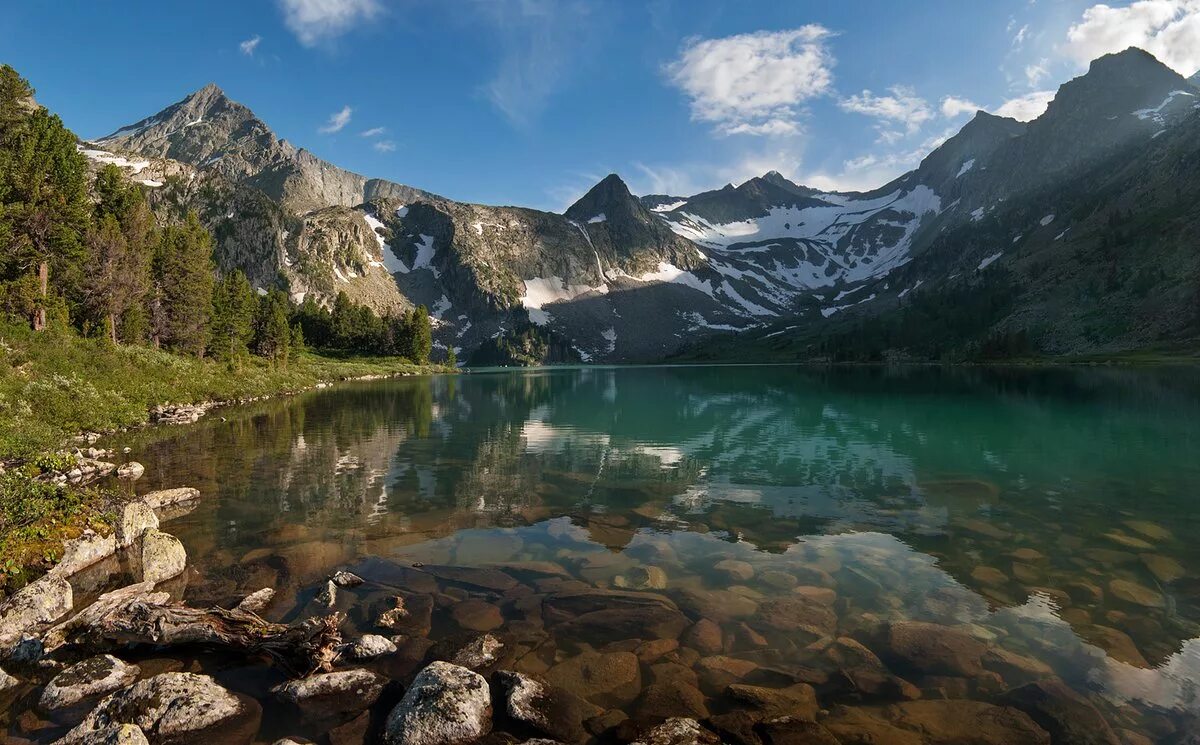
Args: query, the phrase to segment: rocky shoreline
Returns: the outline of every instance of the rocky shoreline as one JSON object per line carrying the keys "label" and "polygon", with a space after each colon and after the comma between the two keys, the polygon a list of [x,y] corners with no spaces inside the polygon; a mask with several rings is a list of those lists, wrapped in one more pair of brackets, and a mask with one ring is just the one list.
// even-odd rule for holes
{"label": "rocky shoreline", "polygon": [[[645,745],[776,745],[781,743],[987,745],[1086,743],[1142,745],[1151,741],[1128,728],[1118,730],[1091,700],[1062,682],[1042,660],[1001,647],[993,631],[977,624],[838,617],[837,566],[811,564],[782,572],[719,556],[711,568],[731,589],[686,588],[674,599],[665,593],[671,580],[655,561],[621,572],[607,588],[581,581],[555,563],[531,561],[489,566],[375,564],[337,570],[297,599],[294,613],[281,606],[271,583],[224,607],[191,607],[179,601],[186,578],[186,549],[160,525],[200,503],[197,490],[184,488],[149,493],[126,505],[113,536],[84,535],[70,543],[59,566],[0,605],[0,701],[24,710],[15,728],[30,743],[263,742],[264,709],[293,711],[297,732],[276,743],[349,743],[379,742],[397,745],[636,742]],[[267,670],[268,687],[251,696],[199,666],[183,669],[198,648]],[[773,599],[749,593],[746,582],[778,588]],[[287,624],[265,620],[282,614],[294,618]]]}

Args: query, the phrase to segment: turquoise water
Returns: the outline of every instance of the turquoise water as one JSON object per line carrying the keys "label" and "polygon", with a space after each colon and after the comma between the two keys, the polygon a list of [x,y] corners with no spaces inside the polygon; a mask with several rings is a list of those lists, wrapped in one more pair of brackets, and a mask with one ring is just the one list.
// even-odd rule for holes
{"label": "turquoise water", "polygon": [[[855,638],[923,698],[993,700],[1005,690],[1040,677],[1060,678],[1100,712],[1121,741],[1175,741],[1195,725],[1200,650],[1200,377],[1195,370],[714,367],[501,371],[345,385],[248,408],[217,410],[196,426],[143,431],[128,440],[148,472],[136,489],[196,485],[204,495],[197,510],[164,526],[183,540],[193,563],[184,597],[190,602],[228,604],[267,584],[280,592],[266,616],[287,622],[314,612],[310,601],[332,571],[348,567],[369,581],[339,599],[351,629],[373,632],[373,607],[395,593],[432,593],[431,656],[486,626],[508,643],[506,664],[572,686],[564,666],[574,656],[666,633],[563,621],[547,610],[559,591],[631,589],[664,598],[690,623],[709,618],[721,629],[719,656],[753,664],[747,680],[770,686],[812,682],[821,706],[881,706],[890,696],[831,684],[831,640]],[[990,649],[981,667],[935,671],[894,648],[885,630],[904,621],[933,621],[982,641]],[[697,716],[735,709],[707,658],[714,654],[685,630],[673,661],[696,670]],[[323,723],[301,733],[262,689],[278,679],[222,662],[221,680],[265,701],[264,734],[321,734]],[[576,689],[602,708],[647,721],[679,711],[646,693],[655,681],[654,664],[644,661],[637,690],[618,702]],[[523,588],[500,590],[438,577],[434,566],[500,567]],[[833,613],[779,622],[780,600],[798,596]],[[470,598],[497,608],[500,621],[478,623],[456,615],[455,606]],[[401,679],[430,657],[377,663]]]}

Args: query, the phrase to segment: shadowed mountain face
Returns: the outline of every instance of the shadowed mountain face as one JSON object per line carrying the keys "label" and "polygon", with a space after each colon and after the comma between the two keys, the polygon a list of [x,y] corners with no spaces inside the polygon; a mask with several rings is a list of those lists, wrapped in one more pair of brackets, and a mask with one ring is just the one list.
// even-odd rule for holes
{"label": "shadowed mountain face", "polygon": [[[1175,342],[1189,335],[1196,257],[1171,235],[1192,225],[1194,176],[1170,171],[1192,158],[1200,89],[1139,49],[1096,59],[1086,74],[1063,85],[1044,115],[1027,124],[981,112],[909,173],[868,193],[823,192],[794,183],[777,172],[695,195],[634,197],[617,174],[607,176],[562,215],[529,209],[468,204],[339,169],[280,139],[248,109],[210,85],[155,115],[98,140],[93,158],[119,160],[154,192],[160,213],[195,208],[218,237],[218,262],[223,268],[242,267],[260,287],[283,283],[296,299],[311,295],[326,303],[341,290],[383,312],[425,303],[434,313],[436,349],[456,348],[461,358],[486,347],[489,361],[513,361],[497,351],[516,335],[556,352],[553,360],[646,361],[674,354],[777,357],[827,356],[851,326],[869,319],[932,328],[917,344],[889,330],[886,353],[919,357],[974,354],[989,338],[1037,337],[1037,352],[1070,353],[1138,348],[1162,339]],[[909,305],[939,306],[971,294],[1002,297],[951,330],[910,318]]]}

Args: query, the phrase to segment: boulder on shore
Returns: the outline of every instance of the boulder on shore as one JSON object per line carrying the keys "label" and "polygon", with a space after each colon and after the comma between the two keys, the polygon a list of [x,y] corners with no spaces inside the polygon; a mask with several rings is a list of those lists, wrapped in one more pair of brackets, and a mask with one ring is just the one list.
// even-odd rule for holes
{"label": "boulder on shore", "polygon": [[490,732],[492,711],[490,690],[483,676],[451,663],[438,661],[430,664],[418,674],[403,698],[390,713],[385,726],[385,741],[393,745],[451,745],[473,741]]}
{"label": "boulder on shore", "polygon": [[46,575],[16,592],[0,605],[0,648],[6,648],[22,638],[25,633],[36,626],[57,620],[73,608],[73,592],[70,584],[60,576]]}

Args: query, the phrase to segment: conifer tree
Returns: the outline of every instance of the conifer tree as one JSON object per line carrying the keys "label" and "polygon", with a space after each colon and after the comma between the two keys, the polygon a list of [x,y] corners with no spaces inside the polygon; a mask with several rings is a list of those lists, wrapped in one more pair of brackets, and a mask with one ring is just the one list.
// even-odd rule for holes
{"label": "conifer tree", "polygon": [[240,367],[240,363],[249,353],[249,345],[254,336],[254,324],[256,309],[256,298],[249,281],[241,270],[233,270],[214,285],[212,305],[212,330],[209,348],[214,357],[235,367]]}
{"label": "conifer tree", "polygon": [[427,307],[420,305],[412,311],[410,318],[411,348],[411,360],[419,364],[427,364],[432,348],[432,331],[430,318]]}
{"label": "conifer tree", "polygon": [[212,238],[201,225],[196,213],[188,213],[185,224],[169,226],[163,230],[154,261],[154,298],[151,316],[155,344],[180,352],[202,356],[208,344],[213,282],[212,251]]}
{"label": "conifer tree", "polygon": [[95,220],[87,235],[88,268],[83,285],[89,320],[104,328],[113,343],[139,341],[144,325],[143,305],[149,286],[149,262],[155,227],[140,187],[128,184],[115,166],[107,165],[99,173],[96,180],[97,203]]}
{"label": "conifer tree", "polygon": [[292,324],[289,348],[289,357],[292,362],[296,361],[306,350],[305,338],[302,326],[298,322]]}
{"label": "conifer tree", "polygon": [[38,107],[30,111],[32,89],[11,80],[10,68],[4,72],[0,88],[0,145],[7,151],[3,165],[4,233],[6,237],[3,261],[9,294],[29,317],[35,331],[47,326],[47,306],[52,277],[58,293],[64,297],[78,286],[89,209],[85,181],[86,163],[75,147],[76,138],[57,117]]}
{"label": "conifer tree", "polygon": [[457,367],[457,355],[454,347],[452,345],[448,351],[446,365],[452,368]]}
{"label": "conifer tree", "polygon": [[287,364],[291,334],[291,330],[288,320],[288,302],[286,294],[278,289],[273,289],[267,294],[261,297],[259,301],[255,325],[256,332],[255,347],[257,354],[269,359],[275,364]]}

